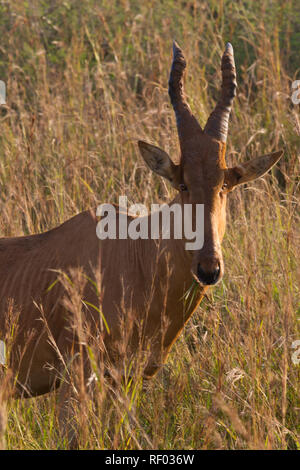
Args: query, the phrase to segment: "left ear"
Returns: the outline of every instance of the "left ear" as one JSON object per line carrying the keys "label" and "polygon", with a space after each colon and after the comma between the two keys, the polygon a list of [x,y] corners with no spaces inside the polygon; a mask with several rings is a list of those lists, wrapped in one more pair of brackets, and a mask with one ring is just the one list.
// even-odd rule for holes
{"label": "left ear", "polygon": [[226,178],[228,181],[228,185],[229,189],[233,189],[236,186],[253,180],[262,176],[270,170],[277,162],[283,154],[283,150],[282,150],[258,157],[232,168],[226,170],[227,173]]}
{"label": "left ear", "polygon": [[176,186],[179,166],[175,165],[172,161],[168,154],[163,150],[153,145],[147,143],[143,141],[138,141],[139,150],[144,160],[151,170],[154,172],[170,181],[175,188]]}

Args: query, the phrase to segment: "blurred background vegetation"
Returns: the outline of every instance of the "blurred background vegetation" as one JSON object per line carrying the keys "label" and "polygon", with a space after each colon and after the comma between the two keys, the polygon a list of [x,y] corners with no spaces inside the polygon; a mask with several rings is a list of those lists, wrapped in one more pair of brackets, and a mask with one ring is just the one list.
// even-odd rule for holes
{"label": "blurred background vegetation", "polygon": [[[199,0],[128,1],[124,0],[29,0],[0,1],[0,77],[7,85],[7,105],[1,108],[0,157],[0,236],[15,236],[48,230],[82,210],[96,206],[98,201],[117,202],[119,194],[126,194],[131,202],[149,203],[170,200],[174,190],[145,168],[138,154],[136,140],[143,139],[160,145],[177,161],[179,153],[175,122],[166,91],[174,37],[183,48],[188,65],[185,87],[189,102],[200,123],[204,124],[220,92],[220,57],[227,40],[233,44],[237,68],[238,90],[231,118],[227,150],[227,165],[281,148],[285,151],[284,157],[270,175],[233,193],[229,200],[227,233],[223,244],[226,270],[223,282],[210,293],[176,344],[164,369],[144,390],[129,384],[118,394],[119,406],[108,400],[96,410],[91,405],[86,411],[87,428],[81,440],[81,448],[204,448],[268,448],[300,448],[299,389],[300,368],[291,362],[291,343],[300,338],[299,278],[299,143],[300,133],[299,106],[291,102],[291,83],[300,77],[299,59],[300,39],[300,3],[296,0],[229,1]],[[60,442],[56,427],[55,396],[8,404],[7,448],[56,448]],[[122,400],[129,400],[127,408]]]}

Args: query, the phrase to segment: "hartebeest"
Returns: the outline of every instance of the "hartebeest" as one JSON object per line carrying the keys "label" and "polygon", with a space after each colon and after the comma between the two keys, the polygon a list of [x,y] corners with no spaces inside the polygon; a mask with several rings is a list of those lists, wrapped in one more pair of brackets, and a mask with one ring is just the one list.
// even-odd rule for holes
{"label": "hartebeest", "polygon": [[[185,250],[185,240],[172,238],[159,240],[145,239],[99,240],[96,235],[97,218],[95,210],[85,211],[46,233],[15,238],[5,238],[0,240],[0,265],[1,287],[0,314],[0,339],[6,339],[7,314],[12,301],[14,310],[19,312],[17,330],[9,358],[10,366],[17,376],[16,391],[22,396],[37,396],[48,392],[60,384],[57,375],[63,357],[65,363],[76,350],[76,337],[71,327],[67,304],[63,301],[66,291],[63,283],[57,282],[57,271],[68,273],[80,267],[88,280],[98,282],[100,288],[94,289],[94,282],[87,281],[81,293],[83,312],[93,331],[102,331],[102,343],[110,363],[118,365],[118,346],[129,325],[132,329],[126,352],[134,356],[136,349],[150,344],[150,351],[145,362],[144,373],[146,377],[152,376],[165,360],[172,345],[199,304],[208,286],[215,284],[222,278],[224,270],[221,248],[225,227],[226,195],[236,186],[264,175],[281,157],[282,151],[269,154],[231,168],[226,168],[225,155],[229,116],[236,91],[236,74],[232,46],[228,43],[222,58],[222,95],[203,130],[200,126],[185,99],[183,88],[183,77],[186,63],[181,49],[174,43],[172,64],[169,81],[169,95],[175,112],[181,152],[180,165],[175,165],[165,151],[142,141],[138,143],[141,155],[151,170],[167,179],[179,192],[171,204],[204,204],[204,245],[199,251]],[[195,280],[199,286],[190,302],[184,302],[185,294]]]}

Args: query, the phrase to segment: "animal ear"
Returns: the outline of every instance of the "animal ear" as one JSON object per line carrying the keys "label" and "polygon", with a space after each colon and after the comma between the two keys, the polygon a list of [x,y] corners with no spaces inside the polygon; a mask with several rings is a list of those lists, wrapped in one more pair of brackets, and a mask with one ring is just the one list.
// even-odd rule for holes
{"label": "animal ear", "polygon": [[167,179],[174,185],[176,175],[177,175],[178,166],[174,164],[167,153],[163,150],[153,145],[147,143],[143,141],[138,141],[139,150],[144,160],[151,170],[163,177]]}
{"label": "animal ear", "polygon": [[270,170],[277,162],[283,154],[283,150],[275,152],[262,156],[256,158],[234,167],[227,170],[228,188],[232,189],[236,186],[241,184],[246,183],[262,176]]}

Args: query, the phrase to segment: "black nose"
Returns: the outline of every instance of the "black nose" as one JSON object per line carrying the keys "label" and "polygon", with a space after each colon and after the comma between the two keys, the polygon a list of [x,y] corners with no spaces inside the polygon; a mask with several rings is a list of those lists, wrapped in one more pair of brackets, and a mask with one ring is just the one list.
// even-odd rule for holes
{"label": "black nose", "polygon": [[220,268],[219,264],[218,266],[215,270],[211,272],[207,272],[203,270],[200,264],[198,264],[197,273],[198,278],[201,283],[207,285],[211,285],[215,284],[218,280],[220,276]]}

